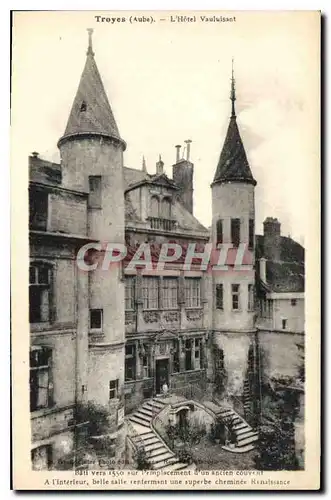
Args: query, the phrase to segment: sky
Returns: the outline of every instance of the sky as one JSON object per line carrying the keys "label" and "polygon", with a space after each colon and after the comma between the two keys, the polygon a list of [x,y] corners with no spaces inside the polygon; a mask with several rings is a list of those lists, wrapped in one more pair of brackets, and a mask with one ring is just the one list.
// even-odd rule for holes
{"label": "sky", "polygon": [[93,45],[96,60],[121,136],[128,143],[123,165],[140,169],[145,155],[148,173],[153,173],[160,153],[165,164],[165,171],[170,177],[175,159],[175,145],[191,139],[191,159],[194,164],[194,214],[207,228],[211,222],[211,184],[225,136],[231,111],[230,92],[231,62],[234,57],[237,96],[236,107],[238,123],[252,172],[256,180],[256,231],[261,234],[263,220],[268,216],[277,217],[281,223],[282,235],[291,236],[303,244],[307,233],[307,220],[316,202],[311,190],[312,184],[319,176],[319,101],[319,60],[318,17],[312,13],[293,12],[235,13],[236,21],[229,23],[207,23],[199,21],[200,12],[195,23],[171,23],[169,12],[151,14],[155,22],[130,24],[128,11],[115,17],[125,17],[126,21],[112,24],[97,22],[94,15],[106,15],[98,12],[20,12],[14,19],[12,86],[12,125],[26,158],[33,151],[38,151],[41,157],[54,161],[60,161],[56,143],[64,131],[85,62],[87,43],[87,28],[94,28]]}

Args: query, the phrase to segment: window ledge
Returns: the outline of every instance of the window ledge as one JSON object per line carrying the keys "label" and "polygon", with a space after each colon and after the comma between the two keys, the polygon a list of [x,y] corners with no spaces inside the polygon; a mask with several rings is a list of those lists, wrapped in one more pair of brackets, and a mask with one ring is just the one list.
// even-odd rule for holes
{"label": "window ledge", "polygon": [[65,411],[70,409],[74,409],[74,403],[72,403],[72,404],[64,406],[55,405],[51,407],[47,408],[41,408],[30,412],[30,416],[32,420],[33,419],[49,415],[51,414],[60,412]]}

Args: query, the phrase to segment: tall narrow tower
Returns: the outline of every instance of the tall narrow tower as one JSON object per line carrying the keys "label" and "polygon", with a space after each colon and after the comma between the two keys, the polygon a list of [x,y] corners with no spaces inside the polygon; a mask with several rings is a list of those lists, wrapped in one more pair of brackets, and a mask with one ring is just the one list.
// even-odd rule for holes
{"label": "tall narrow tower", "polygon": [[[65,187],[89,193],[87,203],[86,237],[97,241],[124,244],[124,198],[122,180],[124,142],[121,138],[95,61],[92,45],[92,30],[88,30],[89,34],[86,61],[64,134],[58,142],[61,156],[63,183]],[[124,372],[124,292],[120,268],[112,266],[109,270],[81,271],[77,266],[77,332],[76,391],[78,401],[91,401],[109,409],[113,431],[117,428],[118,416],[123,400]]]}
{"label": "tall narrow tower", "polygon": [[[226,387],[226,394],[239,396],[243,395],[243,388],[247,373],[249,348],[254,338],[254,227],[255,223],[254,190],[256,183],[251,172],[237,123],[235,104],[236,99],[235,82],[232,66],[231,91],[231,112],[230,121],[222,150],[220,155],[212,185],[212,241],[214,246],[221,244],[232,244],[234,248],[228,251],[228,260],[229,266],[227,271],[217,271],[213,273],[213,319],[215,363],[216,368],[225,373]],[[233,265],[238,251],[245,243],[245,263],[250,265],[244,270],[236,270]]]}

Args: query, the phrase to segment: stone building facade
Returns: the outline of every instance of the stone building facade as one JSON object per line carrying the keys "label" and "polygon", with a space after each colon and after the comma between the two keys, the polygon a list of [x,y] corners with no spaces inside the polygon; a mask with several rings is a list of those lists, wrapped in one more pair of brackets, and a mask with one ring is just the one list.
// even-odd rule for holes
{"label": "stone building facade", "polygon": [[[77,405],[92,402],[109,411],[109,434],[113,436],[117,455],[122,454],[124,414],[138,407],[144,399],[160,394],[164,383],[179,393],[208,391],[232,402],[249,396],[251,380],[260,376],[257,360],[260,339],[269,335],[266,347],[276,359],[281,359],[285,344],[293,344],[292,334],[303,334],[302,290],[274,291],[263,274],[265,254],[255,255],[260,246],[259,237],[255,237],[255,180],[250,169],[236,120],[234,78],[231,91],[232,110],[228,130],[212,184],[212,213],[211,230],[204,227],[193,215],[194,167],[190,157],[190,141],[186,141],[186,155],[177,145],[172,179],[166,176],[161,156],[157,162],[154,173],[148,173],[144,160],[141,169],[126,168],[122,162],[126,145],[119,132],[95,61],[90,34],[86,62],[64,134],[58,141],[61,164],[51,163],[34,153],[29,157],[30,249],[30,280],[29,284],[31,339],[30,368],[30,392],[33,469],[55,468],[59,459],[74,448]],[[277,352],[273,351],[272,335],[279,334],[278,316],[274,316],[274,325],[267,328],[257,306],[256,289],[261,290],[262,302],[272,300],[274,309],[283,308],[278,315],[286,317],[288,328],[280,333],[289,340],[277,343]],[[201,256],[218,245],[233,244],[227,255],[228,271],[219,270],[212,272],[210,266],[201,267]],[[128,252],[123,262],[111,266],[91,268],[96,248],[99,259],[107,258],[106,242],[124,245]],[[162,243],[181,245],[181,255],[162,266],[158,265]],[[151,254],[152,266],[132,266],[131,258],[143,243]],[[245,271],[235,269],[236,256],[243,243]],[[86,244],[90,251],[85,253],[79,266],[80,251]],[[277,256],[267,254],[268,263],[278,262]],[[289,306],[295,298],[298,308],[288,310]],[[263,251],[275,248],[265,243]],[[254,394],[248,403],[254,409]],[[287,300],[281,293],[291,293]]]}

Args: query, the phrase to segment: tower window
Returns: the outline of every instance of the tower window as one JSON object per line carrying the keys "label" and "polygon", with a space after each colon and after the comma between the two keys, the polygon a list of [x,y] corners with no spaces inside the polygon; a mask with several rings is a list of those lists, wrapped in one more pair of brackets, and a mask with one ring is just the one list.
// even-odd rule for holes
{"label": "tower window", "polygon": [[102,204],[101,182],[101,176],[89,176],[89,193],[88,204],[89,208],[101,208]]}
{"label": "tower window", "polygon": [[284,331],[287,327],[287,319],[282,319],[282,328]]}
{"label": "tower window", "polygon": [[235,219],[231,219],[231,241],[234,247],[238,247],[240,243],[240,219],[238,218],[233,218]]}
{"label": "tower window", "polygon": [[118,394],[118,379],[117,379],[109,382],[109,399],[116,399]]}
{"label": "tower window", "polygon": [[103,310],[101,309],[90,309],[90,329],[102,329],[103,317]]}
{"label": "tower window", "polygon": [[216,285],[216,308],[219,309],[223,310],[223,284],[220,284]]}
{"label": "tower window", "polygon": [[220,244],[223,243],[223,222],[222,220],[218,220],[216,224],[216,244]]}
{"label": "tower window", "polygon": [[253,249],[254,247],[254,219],[250,219],[249,222],[249,249]]}
{"label": "tower window", "polygon": [[249,284],[248,287],[248,311],[253,311],[254,309],[254,286],[253,284]]}
{"label": "tower window", "polygon": [[80,112],[85,112],[87,109],[87,105],[85,101],[82,101],[80,109]]}
{"label": "tower window", "polygon": [[239,310],[240,306],[240,302],[239,298],[240,292],[240,285],[238,284],[232,284],[232,310]]}

